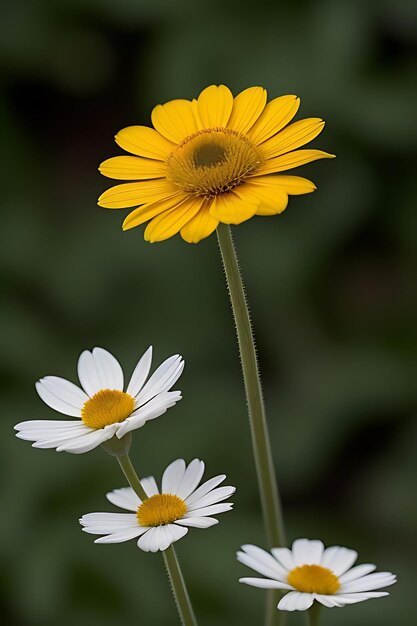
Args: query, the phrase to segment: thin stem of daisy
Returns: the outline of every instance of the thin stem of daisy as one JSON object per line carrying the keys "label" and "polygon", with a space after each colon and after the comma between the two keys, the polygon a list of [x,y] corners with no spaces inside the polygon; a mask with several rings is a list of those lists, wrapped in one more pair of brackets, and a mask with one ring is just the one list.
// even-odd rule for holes
{"label": "thin stem of daisy", "polygon": [[270,547],[278,547],[284,545],[284,532],[280,502],[274,468],[261,388],[259,371],[257,361],[255,343],[242,279],[234,246],[230,227],[221,223],[217,229],[218,240],[225,272],[236,328],[248,407],[253,447],[263,514],[268,540]]}
{"label": "thin stem of daisy", "polygon": [[172,544],[167,550],[163,551],[164,560],[178,610],[183,626],[197,626],[197,622],[194,613],[188,594],[176,554],[176,552]]}
{"label": "thin stem of daisy", "polygon": [[145,491],[142,486],[135,470],[131,462],[128,453],[117,457],[120,466],[124,474],[130,485],[140,499],[143,500],[147,499],[148,497]]}
{"label": "thin stem of daisy", "polygon": [[320,605],[316,600],[308,611],[308,626],[319,626],[320,609],[321,609]]}
{"label": "thin stem of daisy", "polygon": [[[246,394],[253,448],[263,515],[269,547],[279,547],[285,545],[284,530],[278,487],[275,474],[263,400],[253,332],[242,278],[230,227],[221,223],[217,228],[217,235],[236,327],[242,369]],[[265,622],[266,626],[278,626],[283,624],[285,619],[284,615],[276,609],[279,598],[279,592],[271,589],[267,595]]]}

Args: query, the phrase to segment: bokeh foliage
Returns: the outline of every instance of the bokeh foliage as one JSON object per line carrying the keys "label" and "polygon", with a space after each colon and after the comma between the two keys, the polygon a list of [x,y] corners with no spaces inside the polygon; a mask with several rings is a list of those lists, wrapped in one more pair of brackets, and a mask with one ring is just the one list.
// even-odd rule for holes
{"label": "bokeh foliage", "polygon": [[[3,79],[0,112],[3,157],[1,270],[2,470],[1,583],[2,615],[10,626],[92,626],[178,624],[160,558],[139,552],[132,543],[115,546],[95,546],[78,528],[77,518],[85,512],[111,509],[103,497],[106,491],[124,484],[116,466],[101,450],[79,457],[36,450],[12,437],[12,425],[21,420],[54,417],[35,395],[33,380],[49,373],[75,379],[75,362],[82,349],[100,344],[114,353],[130,372],[140,354],[153,342],[157,362],[180,350],[188,362],[180,384],[185,400],[134,436],[133,458],[140,472],[158,474],[174,457],[205,459],[208,475],[224,472],[237,488],[235,511],[209,532],[192,531],[177,547],[202,625],[259,624],[264,594],[236,583],[245,570],[233,557],[242,542],[264,543],[235,338],[215,238],[191,247],[177,238],[161,244],[145,244],[140,229],[121,233],[122,213],[96,208],[96,196],[111,183],[97,174],[98,162],[120,152],[111,139],[116,131],[132,123],[148,124],[152,105],[175,97],[193,97],[207,84],[224,82],[236,91],[260,83],[273,97],[292,92],[302,96],[301,116],[322,116],[329,124],[315,146],[337,153],[337,160],[309,165],[299,171],[319,184],[315,195],[293,198],[281,217],[253,219],[235,230],[256,330],[275,459],[285,507],[289,541],[301,535],[358,548],[361,562],[371,561],[400,575],[389,599],[325,613],[322,625],[348,626],[352,623],[383,626],[415,623],[414,560],[409,549],[415,532],[416,388],[415,279],[416,225],[415,145],[417,141],[416,8],[411,0],[355,2],[339,0],[265,1],[189,0],[16,0],[1,7],[0,50]],[[291,616],[290,625],[302,624],[301,616]]]}

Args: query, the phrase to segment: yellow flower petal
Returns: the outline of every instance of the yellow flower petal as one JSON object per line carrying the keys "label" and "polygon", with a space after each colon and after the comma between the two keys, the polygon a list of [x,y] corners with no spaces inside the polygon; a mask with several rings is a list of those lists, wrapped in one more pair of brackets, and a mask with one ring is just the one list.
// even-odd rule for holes
{"label": "yellow flower petal", "polygon": [[196,117],[196,105],[188,100],[178,99],[167,102],[162,105],[158,105],[153,109],[151,117],[153,125],[158,132],[169,140],[177,144],[184,140],[188,136],[192,135],[198,131],[198,127]]}
{"label": "yellow flower petal", "polygon": [[152,243],[165,240],[177,234],[196,214],[199,211],[202,204],[202,198],[189,198],[179,205],[154,218],[145,229],[144,239]]}
{"label": "yellow flower petal", "polygon": [[288,203],[288,195],[282,187],[276,184],[274,185],[269,184],[269,180],[266,184],[263,184],[266,177],[261,177],[261,183],[258,183],[258,179],[252,179],[235,189],[235,193],[245,202],[249,201],[257,204],[256,215],[273,215],[278,214],[285,210]]}
{"label": "yellow flower petal", "polygon": [[319,150],[299,150],[269,159],[253,174],[254,178],[256,176],[288,170],[322,158],[333,158],[336,156]]}
{"label": "yellow flower petal", "polygon": [[212,85],[202,91],[198,98],[198,112],[202,128],[207,128],[226,127],[232,111],[233,105],[233,96],[229,89],[223,85],[218,86]]}
{"label": "yellow flower petal", "polygon": [[258,145],[277,133],[289,123],[296,113],[299,107],[300,101],[298,97],[294,95],[285,95],[277,98],[268,103],[260,117],[248,133],[248,135],[255,145]]}
{"label": "yellow flower petal", "polygon": [[280,188],[289,195],[300,195],[312,192],[316,190],[315,184],[309,180],[302,177],[278,174],[278,175],[257,176],[250,179],[247,181],[253,184],[265,186],[269,186],[273,188]]}
{"label": "yellow flower petal", "polygon": [[157,179],[155,180],[145,180],[133,183],[127,183],[115,186],[105,191],[100,197],[98,201],[99,206],[112,209],[127,208],[150,202],[154,202],[178,193],[178,189],[174,185],[163,179]]}
{"label": "yellow flower petal", "polygon": [[258,207],[257,203],[243,199],[236,194],[234,190],[214,197],[210,209],[210,215],[214,218],[226,224],[239,224],[251,218],[256,212]]}
{"label": "yellow flower petal", "polygon": [[166,176],[166,169],[165,164],[160,161],[156,160],[133,156],[118,156],[108,159],[99,165],[99,169],[100,173],[109,178],[123,180],[130,180],[151,179],[162,178]]}
{"label": "yellow flower petal", "polygon": [[156,216],[165,212],[175,207],[180,206],[183,201],[188,198],[184,193],[180,193],[160,201],[147,203],[131,212],[125,219],[122,227],[124,231],[138,226],[148,221]]}
{"label": "yellow flower petal", "polygon": [[260,87],[252,87],[243,91],[235,97],[233,104],[233,109],[227,127],[243,134],[247,133],[254,124],[261,114],[265,107],[267,98],[267,93],[265,89]]}
{"label": "yellow flower petal", "polygon": [[116,143],[123,149],[133,154],[144,157],[165,161],[167,157],[176,146],[163,137],[157,132],[154,129],[142,126],[131,126],[121,130],[115,137]]}
{"label": "yellow flower petal", "polygon": [[209,212],[211,201],[205,201],[204,203],[196,215],[181,229],[180,234],[185,241],[189,243],[197,243],[201,240],[209,236],[217,228],[219,221],[211,216]]}
{"label": "yellow flower petal", "polygon": [[260,147],[262,155],[266,158],[272,158],[294,150],[313,140],[323,129],[325,122],[319,118],[308,118],[289,125],[280,132],[263,143]]}

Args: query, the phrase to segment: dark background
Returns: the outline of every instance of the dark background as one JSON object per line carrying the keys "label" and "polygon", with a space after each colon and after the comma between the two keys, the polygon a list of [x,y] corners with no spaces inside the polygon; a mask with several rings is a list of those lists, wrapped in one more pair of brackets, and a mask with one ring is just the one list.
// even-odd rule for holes
{"label": "dark background", "polygon": [[[123,126],[149,123],[153,105],[177,97],[194,98],[205,85],[224,82],[235,92],[258,83],[268,89],[270,98],[292,92],[303,99],[298,117],[320,116],[327,120],[327,128],[313,146],[338,154],[336,160],[313,163],[295,172],[315,180],[319,190],[310,196],[293,197],[283,216],[253,219],[234,230],[255,324],[274,455],[285,508],[288,540],[303,536],[357,548],[360,562],[377,562],[379,569],[397,572],[400,579],[389,598],[323,613],[323,626],[394,626],[415,623],[415,559],[410,548],[416,525],[415,468],[416,335],[415,331],[416,163],[413,159],[417,137],[416,31],[417,13],[413,0],[355,2],[338,0],[291,2],[120,0],[16,0],[3,5],[0,25],[2,154],[1,221],[2,437],[1,615],[12,626],[109,626],[132,623],[142,626],[178,624],[160,556],[141,553],[133,543],[98,547],[77,526],[82,513],[110,509],[103,494],[125,483],[116,465],[101,449],[79,456],[36,450],[13,437],[12,426],[20,420],[58,418],[36,395],[33,382],[51,373],[76,381],[76,361],[81,350],[100,344],[118,356],[128,376],[142,352],[153,342],[156,363],[180,350],[188,364],[179,385],[185,397],[176,408],[135,434],[132,454],[139,473],[160,475],[166,464],[177,457],[205,459],[208,477],[224,471],[237,488],[235,510],[209,531],[192,530],[177,547],[202,626],[260,625],[265,593],[236,583],[248,570],[233,559],[242,542],[264,543],[235,336],[214,235],[195,247],[177,238],[153,246],[143,241],[141,228],[121,233],[122,212],[97,208],[96,197],[112,183],[97,173],[98,162],[120,153],[112,137]],[[303,624],[303,616],[291,616],[289,624]]]}

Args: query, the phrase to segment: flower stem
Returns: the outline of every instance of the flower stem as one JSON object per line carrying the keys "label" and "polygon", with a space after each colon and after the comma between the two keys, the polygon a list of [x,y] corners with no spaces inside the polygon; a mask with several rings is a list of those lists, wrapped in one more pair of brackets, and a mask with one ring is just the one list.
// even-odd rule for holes
{"label": "flower stem", "polygon": [[128,453],[117,457],[120,466],[124,474],[130,485],[140,499],[143,500],[147,499],[148,497],[145,491],[142,486],[135,470],[131,462]]}
{"label": "flower stem", "polygon": [[[173,545],[171,545],[167,550],[163,551],[164,560],[181,621],[183,626],[198,626],[189,597],[185,583]],[[117,456],[119,464],[127,480],[132,488],[141,500],[147,499],[148,497],[141,484],[138,476],[131,462],[128,453]]]}
{"label": "flower stem", "polygon": [[308,611],[308,626],[319,626],[319,621],[320,611],[321,607],[319,603],[315,601],[311,607]]}
{"label": "flower stem", "polygon": [[[253,448],[263,515],[269,547],[279,547],[285,544],[284,531],[281,508],[274,468],[262,394],[254,337],[241,274],[230,227],[224,224],[220,223],[217,229],[217,235],[233,312],[236,328],[247,401]],[[279,611],[273,609],[272,602],[278,599],[277,592],[271,592],[268,601],[266,624],[270,625],[284,622]]]}
{"label": "flower stem", "polygon": [[164,560],[168,575],[174,595],[175,600],[183,626],[197,626],[197,622],[193,610],[179,564],[174,547],[172,545],[163,552]]}
{"label": "flower stem", "polygon": [[271,547],[278,547],[284,545],[284,532],[277,485],[275,475],[263,401],[253,333],[242,279],[231,233],[230,227],[224,224],[219,224],[217,231],[218,239],[227,281],[232,308],[235,321],[248,407],[254,454],[262,506],[268,541]]}

